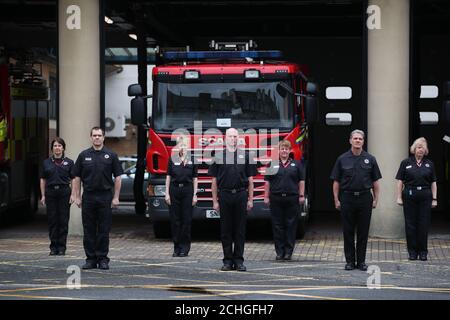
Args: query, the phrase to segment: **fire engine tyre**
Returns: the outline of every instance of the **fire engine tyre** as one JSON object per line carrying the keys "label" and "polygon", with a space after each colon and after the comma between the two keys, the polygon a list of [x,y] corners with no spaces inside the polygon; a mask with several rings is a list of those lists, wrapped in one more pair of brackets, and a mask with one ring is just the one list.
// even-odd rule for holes
{"label": "fire engine tyre", "polygon": [[171,237],[170,224],[169,222],[153,222],[153,229],[155,238],[161,239],[162,238],[169,238]]}
{"label": "fire engine tyre", "polygon": [[140,202],[136,202],[135,205],[135,213],[138,215],[144,215],[146,212],[147,206],[145,202],[139,203]]}
{"label": "fire engine tyre", "polygon": [[29,201],[26,208],[26,214],[25,218],[28,219],[34,219],[36,213],[38,209],[38,189],[34,185],[30,187],[29,196]]}
{"label": "fire engine tyre", "polygon": [[7,174],[8,173],[0,172],[0,211],[1,213],[2,209],[7,208],[9,204],[9,178]]}

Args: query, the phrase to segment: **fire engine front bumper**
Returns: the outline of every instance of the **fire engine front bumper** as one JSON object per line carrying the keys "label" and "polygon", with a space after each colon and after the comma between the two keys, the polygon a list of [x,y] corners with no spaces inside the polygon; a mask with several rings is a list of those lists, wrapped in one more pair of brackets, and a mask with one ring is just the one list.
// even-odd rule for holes
{"label": "fire engine front bumper", "polygon": [[[148,197],[148,209],[147,214],[152,222],[161,222],[170,220],[169,209],[163,197]],[[253,208],[248,212],[247,219],[252,220],[263,220],[270,219],[270,211],[269,207],[264,204],[262,200],[255,200]],[[202,205],[193,207],[192,218],[194,220],[220,220],[220,213],[215,212],[212,207],[204,207],[202,203]]]}

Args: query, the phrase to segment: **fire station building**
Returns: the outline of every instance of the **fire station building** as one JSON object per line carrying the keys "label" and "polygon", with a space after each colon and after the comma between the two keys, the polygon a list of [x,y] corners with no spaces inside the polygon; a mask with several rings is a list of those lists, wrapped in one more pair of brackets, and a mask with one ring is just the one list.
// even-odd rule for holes
{"label": "fire station building", "polygon": [[[337,156],[349,149],[349,133],[356,128],[365,131],[367,151],[376,157],[382,173],[380,201],[377,208],[373,211],[370,235],[395,238],[404,236],[404,219],[402,209],[396,203],[396,173],[401,160],[408,156],[410,143],[422,136],[427,139],[431,158],[435,164],[438,182],[438,206],[432,213],[448,213],[450,197],[449,161],[450,157],[450,50],[450,2],[443,0],[364,0],[202,1],[45,0],[35,1],[7,0],[0,3],[0,48],[16,61],[28,53],[43,63],[51,94],[51,136],[59,135],[66,140],[68,156],[74,159],[80,151],[89,146],[89,131],[94,126],[99,125],[107,129],[107,143],[121,155],[137,153],[139,130],[130,125],[130,99],[125,91],[128,84],[140,83],[147,95],[152,93],[151,67],[157,63],[157,54],[160,48],[183,48],[207,50],[210,41],[254,41],[260,50],[281,50],[285,60],[307,66],[309,79],[318,85],[317,119],[310,132],[311,149],[309,160],[312,167],[310,212],[328,212],[336,215],[329,176]],[[81,214],[72,208],[69,231],[73,234],[82,233]]]}

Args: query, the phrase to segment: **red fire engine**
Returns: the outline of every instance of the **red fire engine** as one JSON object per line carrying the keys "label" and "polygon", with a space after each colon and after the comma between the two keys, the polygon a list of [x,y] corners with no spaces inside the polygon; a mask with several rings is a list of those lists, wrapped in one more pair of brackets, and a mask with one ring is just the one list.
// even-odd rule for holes
{"label": "red fire engine", "polygon": [[[316,103],[316,85],[307,80],[307,67],[295,63],[280,61],[281,51],[263,51],[255,50],[256,45],[253,41],[241,43],[220,43],[211,41],[209,51],[167,51],[160,54],[163,62],[152,69],[153,84],[152,115],[147,121],[144,99],[140,85],[136,84],[129,87],[129,95],[134,97],[131,102],[131,120],[133,124],[146,126],[148,130],[148,145],[146,157],[146,169],[150,174],[148,189],[148,215],[152,220],[156,237],[168,236],[169,230],[169,211],[164,199],[166,170],[171,151],[179,134],[188,134],[191,139],[191,151],[199,165],[198,203],[193,211],[193,220],[212,220],[220,216],[212,207],[211,178],[207,174],[211,150],[223,148],[223,136],[227,128],[232,127],[241,131],[241,147],[252,152],[253,158],[259,165],[259,175],[254,178],[254,207],[248,215],[249,224],[254,219],[270,219],[270,210],[263,202],[264,188],[264,166],[271,158],[278,159],[278,140],[288,139],[293,147],[292,153],[295,159],[302,160],[306,168],[307,179],[306,192],[313,189],[308,187],[309,178],[308,159],[309,148],[308,139],[309,126],[315,117]],[[299,236],[304,235],[308,212],[310,195],[307,195],[306,203],[299,214]]]}
{"label": "red fire engine", "polygon": [[40,164],[48,154],[48,103],[49,91],[34,64],[23,64],[0,56],[0,217],[5,218],[7,212],[24,217],[31,216],[37,209],[39,193],[39,174]]}

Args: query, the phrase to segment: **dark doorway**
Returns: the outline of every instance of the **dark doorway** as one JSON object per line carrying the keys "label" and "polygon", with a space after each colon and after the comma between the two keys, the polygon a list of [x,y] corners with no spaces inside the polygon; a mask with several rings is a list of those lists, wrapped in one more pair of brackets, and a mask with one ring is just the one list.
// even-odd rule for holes
{"label": "dark doorway", "polygon": [[449,165],[449,143],[443,140],[446,135],[450,137],[450,124],[445,119],[444,104],[446,100],[450,100],[450,65],[449,61],[450,53],[450,24],[448,18],[450,14],[450,3],[446,1],[429,1],[417,0],[411,2],[412,8],[412,54],[411,77],[412,81],[410,124],[411,122],[410,140],[411,144],[417,137],[423,137],[427,139],[430,152],[429,156],[436,166],[438,190],[438,208],[434,211],[446,211],[450,208]]}

